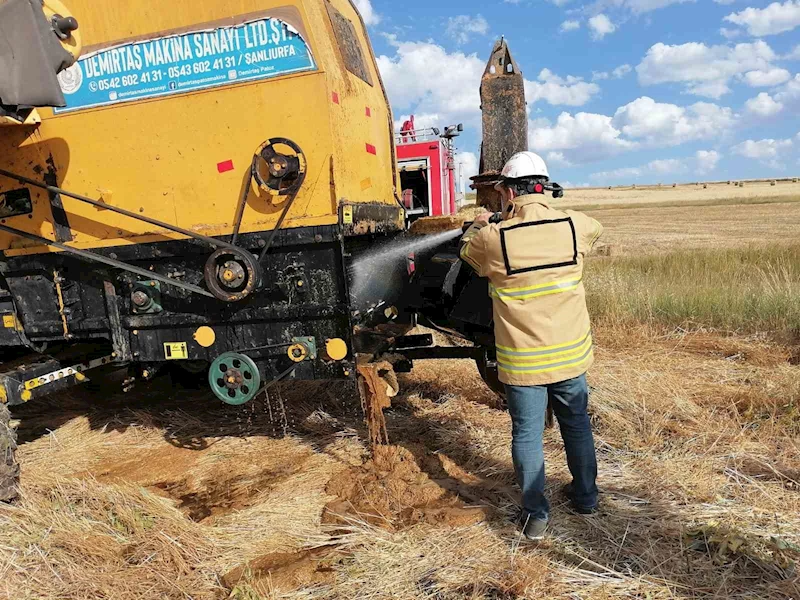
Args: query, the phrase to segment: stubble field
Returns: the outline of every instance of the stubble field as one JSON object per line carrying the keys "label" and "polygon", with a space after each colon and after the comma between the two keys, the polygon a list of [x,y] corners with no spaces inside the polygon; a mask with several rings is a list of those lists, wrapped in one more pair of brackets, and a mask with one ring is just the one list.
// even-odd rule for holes
{"label": "stubble field", "polygon": [[[369,456],[357,400],[348,389],[315,384],[286,384],[268,398],[239,409],[222,407],[204,391],[174,390],[163,380],[131,396],[99,397],[86,389],[18,411],[24,498],[18,505],[0,508],[0,594],[10,598],[294,598],[472,598],[800,598],[800,350],[800,189],[775,199],[669,198],[663,190],[629,196],[604,190],[569,193],[564,204],[582,206],[606,225],[610,255],[590,258],[585,281],[595,323],[598,361],[589,374],[599,459],[602,513],[588,517],[571,514],[558,490],[569,480],[557,429],[546,433],[549,487],[554,508],[550,537],[538,544],[523,543],[511,521],[518,500],[510,457],[510,421],[498,400],[484,385],[470,362],[421,361],[413,373],[401,377],[402,391],[386,415],[392,446]],[[756,195],[785,190],[782,182]]]}

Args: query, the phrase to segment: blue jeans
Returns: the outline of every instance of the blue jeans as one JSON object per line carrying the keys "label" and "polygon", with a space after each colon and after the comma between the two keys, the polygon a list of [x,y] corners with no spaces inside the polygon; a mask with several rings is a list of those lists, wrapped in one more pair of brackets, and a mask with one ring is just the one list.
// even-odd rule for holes
{"label": "blue jeans", "polygon": [[596,507],[598,491],[596,485],[597,467],[594,443],[588,411],[588,389],[585,374],[573,379],[543,386],[518,386],[506,385],[507,402],[512,420],[512,458],[518,482],[522,492],[523,510],[530,518],[548,520],[550,507],[544,494],[545,482],[545,471],[542,435],[544,430],[546,411],[549,401],[558,420],[570,471],[572,475],[571,498],[574,503],[585,508]]}

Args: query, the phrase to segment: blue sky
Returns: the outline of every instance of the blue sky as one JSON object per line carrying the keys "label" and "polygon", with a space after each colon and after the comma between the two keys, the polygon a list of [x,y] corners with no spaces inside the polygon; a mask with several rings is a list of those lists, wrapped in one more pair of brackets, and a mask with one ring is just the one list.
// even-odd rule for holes
{"label": "blue sky", "polygon": [[367,23],[397,121],[413,112],[422,124],[446,125],[463,121],[466,130],[458,145],[467,174],[476,171],[480,140],[479,81],[494,41],[503,34],[524,74],[529,112],[530,146],[547,160],[553,180],[578,186],[787,176],[800,174],[800,0],[769,3],[750,0],[602,0],[582,5],[579,0],[404,0],[355,0]]}

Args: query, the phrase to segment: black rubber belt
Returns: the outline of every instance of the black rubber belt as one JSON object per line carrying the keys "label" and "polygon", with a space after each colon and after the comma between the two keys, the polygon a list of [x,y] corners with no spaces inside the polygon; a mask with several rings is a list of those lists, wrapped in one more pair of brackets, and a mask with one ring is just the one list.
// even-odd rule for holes
{"label": "black rubber belt", "polygon": [[149,280],[154,280],[198,294],[209,297],[215,298],[210,292],[197,286],[172,279],[154,272],[94,253],[68,246],[65,244],[30,233],[0,224],[0,230],[11,234],[38,242],[44,245],[55,247],[86,260],[97,262],[136,274]]}
{"label": "black rubber belt", "polygon": [[46,190],[52,194],[58,194],[73,198],[101,209],[107,210],[181,234],[199,241],[203,241],[215,248],[238,249],[235,245],[213,238],[155,219],[104,203],[82,195],[70,192],[61,188],[43,183],[30,178],[0,169],[0,174],[23,183]]}

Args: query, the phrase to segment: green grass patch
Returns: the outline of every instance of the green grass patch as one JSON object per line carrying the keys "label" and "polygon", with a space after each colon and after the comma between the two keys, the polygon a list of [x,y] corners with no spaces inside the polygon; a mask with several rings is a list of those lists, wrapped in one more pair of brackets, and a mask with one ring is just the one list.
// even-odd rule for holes
{"label": "green grass patch", "polygon": [[767,333],[783,341],[800,340],[800,244],[717,250],[684,250],[659,255],[594,258],[586,262],[586,280],[589,308],[594,319],[620,326],[634,323],[690,329],[706,328],[746,334]]}

